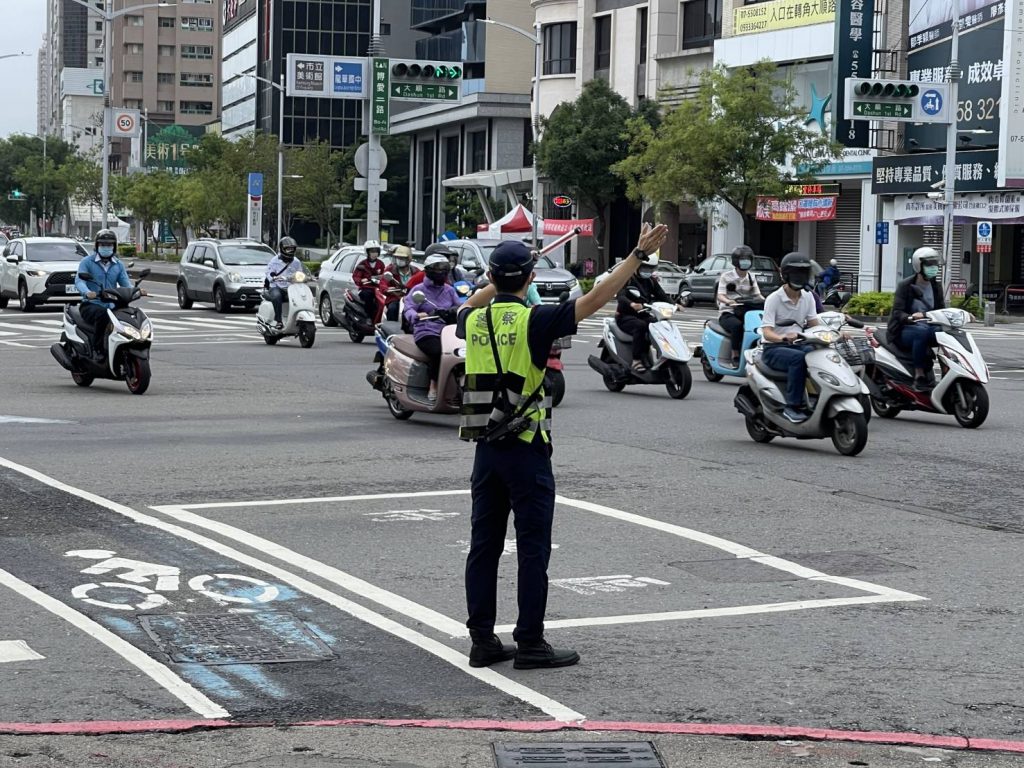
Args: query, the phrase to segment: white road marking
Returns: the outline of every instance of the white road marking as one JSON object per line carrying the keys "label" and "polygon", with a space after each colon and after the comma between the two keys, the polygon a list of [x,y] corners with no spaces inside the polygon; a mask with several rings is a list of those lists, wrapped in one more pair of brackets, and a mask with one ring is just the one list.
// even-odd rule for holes
{"label": "white road marking", "polygon": [[41,418],[10,416],[0,415],[0,424],[69,424],[74,422],[63,420]]}
{"label": "white road marking", "polygon": [[[381,630],[400,638],[505,694],[527,703],[560,722],[578,722],[586,719],[583,715],[537,691],[527,687],[488,668],[471,668],[467,656],[433,639],[277,566],[246,554],[193,531],[171,524],[95,494],[71,486],[28,467],[0,457],[0,465],[34,479],[56,489],[86,500],[141,524],[153,527],[192,542],[226,557],[275,577],[299,590]],[[0,570],[0,584],[8,577],[69,613],[94,625],[138,656],[161,670],[205,700],[218,714],[203,717],[228,717],[227,712],[204,697],[167,669],[91,620]]]}
{"label": "white road marking", "polygon": [[0,641],[0,663],[36,660],[43,660],[45,657],[30,648],[26,642],[19,640],[12,641]]}
{"label": "white road marking", "polygon": [[[195,712],[206,719],[217,719],[231,717],[228,712],[175,674],[166,666],[156,661],[97,622],[14,576],[5,570],[0,569],[0,584],[8,588],[54,614],[101,643],[145,674]],[[0,458],[0,464],[51,485],[56,482],[29,469]]]}
{"label": "white road marking", "polygon": [[453,490],[449,491],[429,491],[425,492],[389,493],[326,497],[313,497],[271,500],[261,500],[238,502],[225,502],[179,505],[165,505],[153,508],[162,511],[166,509],[183,510],[191,510],[269,506],[360,501],[432,497],[441,496],[466,496],[470,494],[470,490]]}

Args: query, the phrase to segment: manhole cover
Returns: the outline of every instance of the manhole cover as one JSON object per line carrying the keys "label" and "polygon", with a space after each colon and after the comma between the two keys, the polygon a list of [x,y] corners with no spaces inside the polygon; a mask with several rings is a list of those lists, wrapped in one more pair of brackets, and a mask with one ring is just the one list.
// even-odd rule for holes
{"label": "manhole cover", "polygon": [[319,661],[332,658],[334,654],[301,620],[288,612],[262,612],[251,614],[194,614],[148,615],[140,617],[143,628],[165,654],[174,662],[213,665]]}
{"label": "manhole cover", "polygon": [[526,766],[641,766],[645,768],[667,768],[652,742],[569,742],[493,743],[497,768],[520,768]]}

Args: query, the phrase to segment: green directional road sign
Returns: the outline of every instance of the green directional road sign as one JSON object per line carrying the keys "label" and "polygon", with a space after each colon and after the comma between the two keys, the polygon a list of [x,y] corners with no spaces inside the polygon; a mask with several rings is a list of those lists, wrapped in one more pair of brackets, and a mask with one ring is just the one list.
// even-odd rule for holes
{"label": "green directional road sign", "polygon": [[853,105],[854,115],[858,117],[873,118],[898,118],[905,119],[914,117],[913,103],[885,102],[866,102],[854,100]]}
{"label": "green directional road sign", "polygon": [[452,85],[441,83],[426,82],[428,83],[392,83],[390,91],[391,98],[395,100],[422,101],[458,101],[460,97],[460,86],[456,84]]}
{"label": "green directional road sign", "polygon": [[372,69],[373,77],[370,96],[371,124],[371,133],[378,135],[390,135],[390,102],[388,97],[390,81],[390,60],[386,58],[373,58],[372,63]]}

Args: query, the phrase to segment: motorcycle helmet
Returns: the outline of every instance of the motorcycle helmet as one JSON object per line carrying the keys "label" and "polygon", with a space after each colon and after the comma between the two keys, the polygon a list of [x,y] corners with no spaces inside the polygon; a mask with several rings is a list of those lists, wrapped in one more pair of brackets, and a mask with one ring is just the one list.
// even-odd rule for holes
{"label": "motorcycle helmet", "polygon": [[368,258],[371,262],[376,260],[380,256],[382,249],[380,242],[376,240],[367,240],[363,246]]}
{"label": "motorcycle helmet", "polygon": [[105,261],[113,258],[116,253],[117,243],[116,233],[110,229],[102,229],[96,234],[95,241],[95,249],[100,258]]}
{"label": "motorcycle helmet", "polygon": [[297,243],[291,236],[284,236],[279,243],[279,251],[283,260],[290,261],[294,258],[297,250]]}
{"label": "motorcycle helmet", "polygon": [[436,253],[426,257],[424,265],[424,270],[427,278],[436,285],[441,285],[446,282],[451,266],[447,258],[443,255]]}
{"label": "motorcycle helmet", "polygon": [[783,280],[794,290],[803,290],[810,281],[812,268],[812,261],[805,255],[798,252],[791,252],[782,259],[780,269]]}
{"label": "motorcycle helmet", "polygon": [[754,254],[752,249],[746,245],[741,245],[734,249],[731,255],[731,260],[733,267],[744,272],[751,269],[753,265]]}
{"label": "motorcycle helmet", "polygon": [[834,267],[838,267],[838,261],[835,259],[831,259],[830,262],[830,266]]}
{"label": "motorcycle helmet", "polygon": [[397,267],[404,269],[410,265],[412,256],[411,248],[403,245],[395,246],[392,257]]}
{"label": "motorcycle helmet", "polygon": [[642,278],[649,279],[654,276],[659,263],[659,256],[656,254],[648,254],[644,261],[640,265],[637,271],[638,276]]}
{"label": "motorcycle helmet", "polygon": [[941,261],[939,252],[933,247],[925,246],[915,250],[911,258],[913,270],[915,274],[922,274],[928,279],[933,279],[938,276],[940,261]]}

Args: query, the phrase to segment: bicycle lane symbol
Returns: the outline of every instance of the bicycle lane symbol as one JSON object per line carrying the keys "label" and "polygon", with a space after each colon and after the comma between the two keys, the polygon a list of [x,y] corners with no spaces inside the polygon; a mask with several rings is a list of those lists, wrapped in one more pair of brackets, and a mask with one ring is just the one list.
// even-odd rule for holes
{"label": "bicycle lane symbol", "polygon": [[[82,574],[99,576],[106,575],[121,581],[88,582],[72,588],[72,596],[88,604],[106,609],[122,611],[147,611],[168,606],[173,602],[163,593],[177,593],[181,591],[181,569],[175,566],[152,563],[119,557],[111,550],[88,549],[67,551],[64,556],[99,561],[81,570]],[[231,604],[256,605],[271,602],[280,596],[280,589],[264,580],[236,574],[218,574],[198,574],[187,581],[188,589],[221,605]],[[126,601],[113,602],[109,599],[118,591]],[[224,588],[229,583],[236,583],[234,587]]]}

